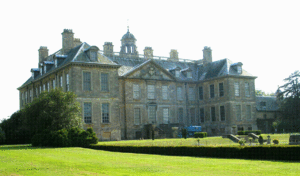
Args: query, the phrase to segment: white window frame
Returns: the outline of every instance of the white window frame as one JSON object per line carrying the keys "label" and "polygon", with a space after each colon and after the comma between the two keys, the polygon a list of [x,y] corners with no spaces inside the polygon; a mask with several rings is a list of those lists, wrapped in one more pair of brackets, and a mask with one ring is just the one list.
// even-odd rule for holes
{"label": "white window frame", "polygon": [[47,73],[47,68],[45,64],[44,67],[44,73]]}
{"label": "white window frame", "polygon": [[180,71],[179,70],[175,70],[175,77],[179,77],[180,75]]}
{"label": "white window frame", "polygon": [[91,61],[97,61],[98,60],[97,55],[97,51],[90,51],[90,57],[91,55],[90,59],[91,57]]}
{"label": "white window frame", "polygon": [[55,68],[57,68],[57,59],[55,59],[54,62]]}
{"label": "white window frame", "polygon": [[239,82],[234,82],[234,84],[235,96],[240,96],[240,87]]}
{"label": "white window frame", "polygon": [[164,86],[166,85],[162,86],[162,99],[164,100],[168,100],[168,86]]}
{"label": "white window frame", "polygon": [[53,79],[52,82],[52,87],[54,90],[56,85],[55,84],[55,79]]}
{"label": "white window frame", "polygon": [[60,79],[60,83],[59,81],[60,85],[61,89],[63,86],[63,76],[61,75],[59,79]]}
{"label": "white window frame", "polygon": [[242,67],[241,66],[237,66],[237,73],[240,74],[242,73]]}
{"label": "white window frame", "polygon": [[[82,87],[83,91],[91,91],[92,89],[92,79],[91,81],[92,77],[92,73],[88,71],[83,71],[82,74]],[[85,73],[89,73],[89,80],[87,79],[85,79]],[[85,84],[89,86],[88,87],[86,86],[85,85]]]}
{"label": "white window frame", "polygon": [[[101,78],[100,83],[102,85],[100,85],[102,93],[103,92],[109,92],[109,73],[101,73],[100,76],[100,80]],[[106,75],[106,78],[103,76]]]}
{"label": "white window frame", "polygon": [[46,84],[43,84],[43,91],[47,90],[46,89]]}
{"label": "white window frame", "polygon": [[40,75],[42,75],[43,68],[41,66],[40,69]]}
{"label": "white window frame", "polygon": [[47,91],[50,91],[50,82],[47,82]]}

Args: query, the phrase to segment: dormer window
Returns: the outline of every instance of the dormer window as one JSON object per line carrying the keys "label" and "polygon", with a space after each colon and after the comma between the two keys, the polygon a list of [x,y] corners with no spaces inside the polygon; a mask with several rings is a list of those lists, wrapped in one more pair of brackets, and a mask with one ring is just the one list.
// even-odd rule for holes
{"label": "dormer window", "polygon": [[176,70],[175,72],[175,76],[178,77],[179,77],[180,72],[178,71],[180,70]]}
{"label": "dormer window", "polygon": [[47,68],[45,64],[44,66],[44,73],[48,72],[47,71]]}
{"label": "dormer window", "polygon": [[92,62],[93,61],[97,61],[98,60],[97,57],[97,52],[95,51],[91,51],[90,54]]}
{"label": "dormer window", "polygon": [[42,67],[40,67],[40,75],[42,75]]}
{"label": "dormer window", "polygon": [[192,72],[187,72],[187,78],[192,78]]}
{"label": "dormer window", "polygon": [[240,74],[242,73],[242,67],[241,66],[237,66],[237,73]]}
{"label": "dormer window", "polygon": [[54,60],[55,68],[57,68],[57,59]]}

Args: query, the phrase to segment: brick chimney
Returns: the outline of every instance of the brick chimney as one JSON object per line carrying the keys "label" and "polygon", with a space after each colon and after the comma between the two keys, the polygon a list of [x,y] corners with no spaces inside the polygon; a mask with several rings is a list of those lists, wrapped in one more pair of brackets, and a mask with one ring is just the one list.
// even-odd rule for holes
{"label": "brick chimney", "polygon": [[39,53],[39,64],[44,62],[45,60],[48,56],[48,50],[46,46],[40,46],[39,51],[38,49]]}
{"label": "brick chimney", "polygon": [[64,29],[63,33],[62,34],[62,54],[66,55],[73,47],[74,38],[74,34],[71,29]]}

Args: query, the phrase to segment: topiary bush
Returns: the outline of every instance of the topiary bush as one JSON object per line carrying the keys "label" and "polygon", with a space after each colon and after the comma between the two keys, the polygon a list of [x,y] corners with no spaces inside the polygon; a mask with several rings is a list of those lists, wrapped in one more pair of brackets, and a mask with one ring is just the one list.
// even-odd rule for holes
{"label": "topiary bush", "polygon": [[187,136],[187,129],[183,128],[182,130],[182,134],[183,138],[185,138],[186,140]]}
{"label": "topiary bush", "polygon": [[279,140],[277,139],[273,139],[273,143],[275,144],[279,144]]}
{"label": "topiary bush", "polygon": [[207,137],[207,132],[195,132],[194,135],[195,138],[203,138]]}
{"label": "topiary bush", "polygon": [[241,135],[245,135],[245,131],[238,131],[238,133],[236,134]]}
{"label": "topiary bush", "polygon": [[264,140],[263,142],[263,138],[260,134],[258,141],[262,146],[263,144]]}

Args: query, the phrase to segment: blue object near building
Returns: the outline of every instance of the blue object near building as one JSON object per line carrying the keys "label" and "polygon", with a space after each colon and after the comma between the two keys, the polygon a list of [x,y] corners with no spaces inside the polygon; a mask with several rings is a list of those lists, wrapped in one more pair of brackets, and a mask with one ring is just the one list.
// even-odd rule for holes
{"label": "blue object near building", "polygon": [[[202,130],[201,126],[190,126],[188,127],[184,127],[184,129],[187,129],[187,137],[194,137],[194,133],[197,132],[201,132]],[[178,135],[178,137],[180,137],[181,139],[182,135],[182,132],[180,131]]]}

